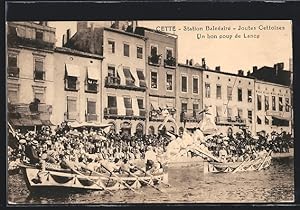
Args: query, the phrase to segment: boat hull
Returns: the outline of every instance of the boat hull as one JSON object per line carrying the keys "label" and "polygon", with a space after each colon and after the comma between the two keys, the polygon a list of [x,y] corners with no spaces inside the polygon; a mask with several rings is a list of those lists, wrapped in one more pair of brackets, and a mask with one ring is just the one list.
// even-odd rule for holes
{"label": "boat hull", "polygon": [[130,186],[130,188],[137,189],[143,186],[147,185],[147,183],[152,184],[158,184],[162,182],[168,173],[164,172],[158,174],[154,174],[151,176],[140,176],[136,177],[128,176],[123,176],[119,178],[107,175],[108,174],[88,176],[86,175],[81,175],[71,172],[62,172],[53,170],[47,170],[43,171],[39,169],[35,168],[26,167],[22,167],[23,174],[26,182],[27,187],[30,192],[42,192],[55,191],[57,190],[70,192],[75,191],[104,190],[110,190],[110,191],[126,189]]}

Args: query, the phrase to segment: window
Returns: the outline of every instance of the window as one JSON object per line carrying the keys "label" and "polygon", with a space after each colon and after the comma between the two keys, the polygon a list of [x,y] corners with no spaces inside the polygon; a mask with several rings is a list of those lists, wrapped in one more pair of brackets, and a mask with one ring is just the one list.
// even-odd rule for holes
{"label": "window", "polygon": [[227,107],[227,117],[230,118],[232,117],[232,108]]}
{"label": "window", "polygon": [[166,59],[169,60],[173,58],[173,49],[170,48],[166,48]]}
{"label": "window", "polygon": [[151,57],[157,56],[158,54],[158,47],[154,45],[151,45],[150,50]]}
{"label": "window", "polygon": [[87,114],[90,114],[95,115],[96,113],[96,102],[94,101],[89,101],[88,99],[87,104]]}
{"label": "window", "polygon": [[110,40],[108,42],[108,51],[111,53],[115,53],[115,42]]}
{"label": "window", "polygon": [[142,59],[143,57],[143,48],[141,46],[137,46],[137,58]]}
{"label": "window", "polygon": [[257,116],[257,124],[262,124],[262,122],[259,116]]}
{"label": "window", "polygon": [[243,110],[242,109],[238,109],[238,118],[241,118],[239,119],[243,118]]}
{"label": "window", "polygon": [[151,72],[151,88],[156,89],[158,88],[158,83],[157,72]]}
{"label": "window", "polygon": [[187,92],[187,76],[182,75],[181,78],[181,91],[183,92]]}
{"label": "window", "polygon": [[137,69],[137,74],[139,81],[140,88],[141,87],[146,87],[146,83],[144,73],[144,71],[140,69]]}
{"label": "window", "polygon": [[172,74],[167,73],[166,76],[166,81],[167,79],[166,84],[166,90],[172,91],[173,89],[173,80],[172,82],[173,78]]}
{"label": "window", "polygon": [[240,88],[238,88],[238,101],[240,101],[241,103],[242,99],[242,89]]}
{"label": "window", "polygon": [[43,40],[43,32],[39,31],[36,31],[36,39],[39,40]]}
{"label": "window", "polygon": [[78,90],[77,87],[77,77],[69,76],[67,76],[66,83],[66,89],[69,90]]}
{"label": "window", "polygon": [[206,98],[210,98],[210,84],[209,83],[205,83],[205,96]]}
{"label": "window", "polygon": [[111,108],[111,107],[116,108],[117,106],[117,100],[116,96],[108,96],[108,107]]}
{"label": "window", "polygon": [[108,76],[111,77],[115,77],[116,73],[115,75],[115,67],[111,66],[108,66]]}
{"label": "window", "polygon": [[123,69],[124,75],[126,79],[125,78],[126,82],[126,85],[130,85],[130,86],[134,85],[135,81],[131,73],[129,68],[128,67],[124,67]]}
{"label": "window", "polygon": [[248,90],[248,102],[251,103],[252,103],[252,90]]}
{"label": "window", "polygon": [[289,98],[285,98],[285,111],[288,112],[289,112],[289,108],[290,106],[289,102]]}
{"label": "window", "polygon": [[132,103],[131,98],[124,97],[124,102],[125,108],[132,108]]}
{"label": "window", "polygon": [[187,112],[187,103],[182,103],[181,106],[181,111],[183,112]]}
{"label": "window", "polygon": [[198,85],[199,86],[198,78],[197,77],[193,77],[193,92],[194,94],[198,94],[199,89]]}
{"label": "window", "polygon": [[197,113],[199,110],[199,104],[193,104],[193,117],[196,117]]}
{"label": "window", "polygon": [[216,106],[216,116],[219,117],[222,115],[222,107],[220,106]]}
{"label": "window", "polygon": [[87,85],[86,87],[87,89],[85,90],[92,92],[97,92],[98,90],[98,85],[97,80],[87,78],[86,85]]}
{"label": "window", "polygon": [[38,99],[40,102],[40,103],[44,103],[44,96],[45,96],[44,92],[37,91],[39,92],[34,92],[34,98]]}
{"label": "window", "polygon": [[139,109],[144,109],[144,106],[143,99],[137,99]]}
{"label": "window", "polygon": [[279,111],[283,111],[283,98],[281,97],[279,97]]}
{"label": "window", "polygon": [[43,68],[43,60],[39,59],[35,59],[34,68],[34,79],[37,80],[45,80],[45,72]]}
{"label": "window", "polygon": [[228,86],[227,89],[227,100],[232,100],[232,87]]}
{"label": "window", "polygon": [[216,97],[217,99],[221,99],[221,85],[217,85],[216,88]]}
{"label": "window", "polygon": [[123,55],[129,57],[130,46],[128,44],[124,44],[123,47]]}
{"label": "window", "polygon": [[248,122],[251,123],[252,123],[252,110],[248,110]]}
{"label": "window", "polygon": [[272,96],[272,110],[275,111],[276,111],[276,100],[275,96]]}
{"label": "window", "polygon": [[261,100],[261,95],[257,95],[257,110],[261,110],[262,108],[262,100],[261,102],[262,98]]}
{"label": "window", "polygon": [[76,98],[71,97],[67,97],[67,112],[69,113],[73,113],[77,112],[77,102]]}
{"label": "window", "polygon": [[9,77],[19,77],[19,70],[17,62],[17,55],[9,55],[8,58],[8,72],[7,72]]}
{"label": "window", "polygon": [[264,96],[265,102],[265,111],[268,111],[269,109],[269,97],[268,96]]}
{"label": "window", "polygon": [[13,104],[18,103],[18,90],[12,90],[8,89],[8,95],[7,95],[9,102]]}

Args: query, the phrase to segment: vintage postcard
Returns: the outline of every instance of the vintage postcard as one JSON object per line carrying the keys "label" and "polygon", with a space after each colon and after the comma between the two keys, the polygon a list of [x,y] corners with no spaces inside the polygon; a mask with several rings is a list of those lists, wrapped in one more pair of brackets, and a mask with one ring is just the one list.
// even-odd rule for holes
{"label": "vintage postcard", "polygon": [[7,119],[8,132],[7,149],[7,192],[8,204],[69,204],[184,203],[294,203],[294,135],[292,21],[282,20],[184,21],[101,20],[93,21],[6,21],[7,50],[6,55]]}

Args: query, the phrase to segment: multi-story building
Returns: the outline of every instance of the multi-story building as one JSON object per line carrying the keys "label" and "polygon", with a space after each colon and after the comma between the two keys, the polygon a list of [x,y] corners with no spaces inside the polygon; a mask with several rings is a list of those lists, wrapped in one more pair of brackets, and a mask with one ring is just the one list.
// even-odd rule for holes
{"label": "multi-story building", "polygon": [[187,60],[186,64],[178,64],[177,73],[176,71],[177,77],[176,85],[177,84],[176,90],[177,94],[176,101],[176,107],[179,114],[177,118],[177,122],[180,122],[179,125],[189,129],[191,129],[199,127],[199,122],[203,119],[203,115],[204,114],[200,113],[203,107],[203,102],[202,79],[203,69],[202,67],[193,65],[192,60],[189,61]]}
{"label": "multi-story building", "polygon": [[[161,109],[167,108],[172,115],[177,119],[178,111],[175,110],[176,105],[176,86],[177,50],[177,36],[142,27],[136,27],[135,33],[145,37],[145,41],[146,45],[145,48],[146,70],[146,78],[148,81],[146,108],[148,111],[146,122],[146,133],[157,133],[159,127],[164,119],[162,115],[160,115]],[[166,129],[175,132],[177,126],[171,123],[166,125]]]}
{"label": "multi-story building", "polygon": [[55,96],[53,99],[53,114],[52,122],[56,125],[64,121],[71,122],[76,121],[80,123],[85,122],[99,122],[101,113],[101,102],[102,98],[100,94],[100,90],[102,83],[101,75],[102,69],[102,56],[95,54],[88,53],[62,47],[57,47],[54,52],[55,66],[55,75],[54,84]]}
{"label": "multi-story building", "polygon": [[279,133],[285,131],[288,133],[293,133],[293,118],[291,101],[292,97],[291,90],[289,86],[285,86],[280,84],[272,83],[260,80],[255,80],[255,104],[254,108],[255,112],[255,132],[265,131],[268,133],[275,131]]}
{"label": "multi-story building", "polygon": [[132,134],[145,132],[145,127],[146,113],[145,109],[146,97],[146,88],[147,88],[145,72],[145,39],[143,36],[133,33],[136,25],[135,21],[118,21],[110,22],[105,21],[101,22],[78,22],[78,31],[69,41],[67,36],[67,42],[65,46],[75,49],[100,55],[104,57],[102,64],[101,78],[102,82],[100,90],[101,108],[101,112],[99,121],[113,124],[116,130]]}
{"label": "multi-story building", "polygon": [[9,120],[17,127],[25,127],[28,129],[32,129],[36,126],[47,125],[51,125],[51,118],[54,93],[54,51],[56,39],[55,38],[55,28],[49,27],[46,22],[7,22],[7,94],[9,102]]}
{"label": "multi-story building", "polygon": [[220,67],[216,67],[216,69],[214,70],[205,69],[203,72],[203,108],[210,107],[211,113],[215,118],[215,122],[219,131],[223,133],[227,133],[228,128],[231,127],[235,133],[237,131],[241,128],[246,128],[250,130],[250,131],[254,131],[254,100],[254,79],[248,76],[244,76],[243,70],[238,70],[238,74],[234,74],[226,72],[221,71]]}

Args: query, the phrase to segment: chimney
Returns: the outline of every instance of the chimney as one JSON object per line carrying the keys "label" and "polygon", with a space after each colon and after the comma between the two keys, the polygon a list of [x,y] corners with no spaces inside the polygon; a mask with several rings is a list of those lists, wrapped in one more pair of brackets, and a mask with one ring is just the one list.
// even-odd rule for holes
{"label": "chimney", "polygon": [[63,34],[62,41],[62,47],[64,47],[66,43],[66,36],[67,35]]}
{"label": "chimney", "polygon": [[244,71],[242,70],[238,70],[238,75],[243,76],[244,76]]}
{"label": "chimney", "polygon": [[189,64],[191,66],[193,66],[193,59],[190,59]]}
{"label": "chimney", "polygon": [[190,60],[186,59],[186,65],[189,65],[189,61]]}
{"label": "chimney", "polygon": [[250,76],[251,74],[251,72],[249,71],[247,71],[247,76]]}
{"label": "chimney", "polygon": [[205,68],[206,68],[206,65],[205,58],[202,58],[202,67]]}
{"label": "chimney", "polygon": [[67,29],[66,41],[68,42],[71,37],[71,29]]}
{"label": "chimney", "polygon": [[280,63],[278,63],[277,66],[278,66],[278,70],[283,70],[284,68],[284,63],[282,62]]}
{"label": "chimney", "polygon": [[258,66],[253,66],[253,72],[256,72],[258,68],[256,67]]}
{"label": "chimney", "polygon": [[220,66],[216,66],[215,69],[216,72],[220,72],[221,71],[221,67]]}

